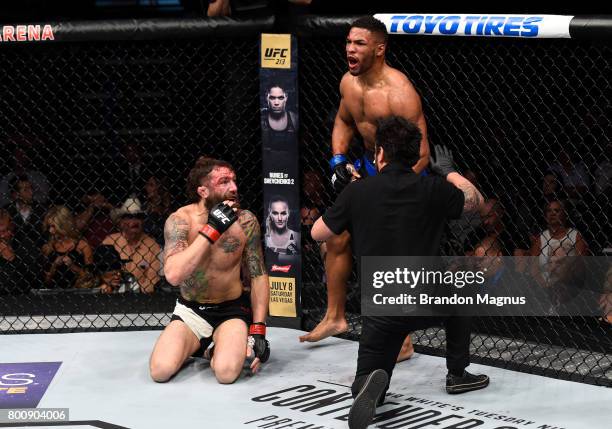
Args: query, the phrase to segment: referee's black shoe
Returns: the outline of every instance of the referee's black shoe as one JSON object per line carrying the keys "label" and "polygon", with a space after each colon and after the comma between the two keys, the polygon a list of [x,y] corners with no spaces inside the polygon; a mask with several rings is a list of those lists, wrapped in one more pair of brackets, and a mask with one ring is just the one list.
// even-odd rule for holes
{"label": "referee's black shoe", "polygon": [[361,389],[355,399],[350,409],[348,419],[348,424],[350,429],[366,429],[372,420],[381,395],[385,390],[389,380],[387,373],[383,369],[378,369],[370,373]]}
{"label": "referee's black shoe", "polygon": [[489,376],[482,374],[475,375],[464,370],[463,375],[459,376],[453,375],[449,372],[446,377],[446,391],[450,394],[457,394],[480,389],[485,388],[489,383]]}

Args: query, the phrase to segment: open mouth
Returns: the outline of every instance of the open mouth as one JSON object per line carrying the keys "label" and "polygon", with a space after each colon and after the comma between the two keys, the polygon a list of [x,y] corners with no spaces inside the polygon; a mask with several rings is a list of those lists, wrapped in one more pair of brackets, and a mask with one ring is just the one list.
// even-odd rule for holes
{"label": "open mouth", "polygon": [[349,66],[349,67],[353,68],[358,65],[359,62],[357,58],[352,56],[348,56],[347,58]]}

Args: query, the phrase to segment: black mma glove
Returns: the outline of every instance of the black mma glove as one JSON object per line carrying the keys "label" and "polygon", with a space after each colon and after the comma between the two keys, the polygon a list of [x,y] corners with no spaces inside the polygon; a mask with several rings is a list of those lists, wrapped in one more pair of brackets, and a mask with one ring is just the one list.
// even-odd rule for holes
{"label": "black mma glove", "polygon": [[445,146],[436,145],[434,148],[436,159],[434,160],[430,155],[430,167],[433,172],[445,178],[449,174],[456,171],[453,160],[452,152]]}
{"label": "black mma glove", "polygon": [[231,207],[224,203],[219,203],[210,210],[207,224],[198,232],[206,238],[213,244],[217,241],[220,237],[237,219],[237,215]]}
{"label": "black mma glove", "polygon": [[351,172],[347,169],[348,161],[345,155],[339,154],[334,155],[330,161],[330,166],[332,170],[333,174],[331,179],[332,185],[335,191],[339,193],[351,182],[352,176]]}
{"label": "black mma glove", "polygon": [[251,324],[249,328],[248,344],[253,350],[255,354],[255,357],[258,357],[262,363],[266,362],[269,358],[270,353],[270,349],[269,342],[265,339],[266,331],[266,327],[265,323],[260,322],[256,322]]}

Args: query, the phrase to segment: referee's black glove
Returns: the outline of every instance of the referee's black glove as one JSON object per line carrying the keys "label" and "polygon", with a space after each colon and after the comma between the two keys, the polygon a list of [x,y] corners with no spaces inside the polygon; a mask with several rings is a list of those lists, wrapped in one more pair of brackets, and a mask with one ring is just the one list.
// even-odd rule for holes
{"label": "referee's black glove", "polygon": [[445,146],[437,145],[434,148],[436,159],[434,160],[430,155],[430,167],[433,172],[445,178],[449,174],[456,171],[453,160],[453,156],[451,150]]}

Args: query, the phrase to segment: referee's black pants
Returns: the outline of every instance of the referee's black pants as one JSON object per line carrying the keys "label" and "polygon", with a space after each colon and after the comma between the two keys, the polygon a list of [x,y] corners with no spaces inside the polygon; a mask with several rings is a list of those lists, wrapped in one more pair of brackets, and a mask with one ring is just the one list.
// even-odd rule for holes
{"label": "referee's black pants", "polygon": [[[470,318],[454,316],[444,317],[371,317],[363,316],[362,321],[362,332],[359,342],[358,360],[356,375],[352,388],[353,398],[358,394],[368,375],[376,369],[384,369],[387,373],[390,380],[403,342],[408,333],[433,326],[444,325],[446,332],[446,358],[447,368],[451,373],[460,374],[469,364],[470,326]],[[384,394],[380,396],[384,400]]]}

